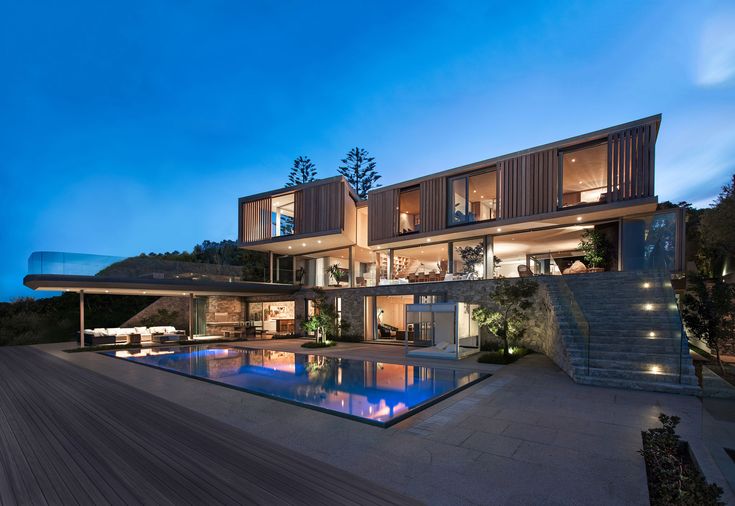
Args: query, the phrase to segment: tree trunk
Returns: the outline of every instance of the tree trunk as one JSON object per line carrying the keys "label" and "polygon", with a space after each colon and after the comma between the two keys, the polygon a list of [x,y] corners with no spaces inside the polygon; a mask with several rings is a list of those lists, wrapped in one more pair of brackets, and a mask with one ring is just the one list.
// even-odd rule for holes
{"label": "tree trunk", "polygon": [[504,356],[507,360],[510,354],[509,350],[508,335],[508,325],[507,320],[503,322],[502,332],[502,336],[504,348]]}

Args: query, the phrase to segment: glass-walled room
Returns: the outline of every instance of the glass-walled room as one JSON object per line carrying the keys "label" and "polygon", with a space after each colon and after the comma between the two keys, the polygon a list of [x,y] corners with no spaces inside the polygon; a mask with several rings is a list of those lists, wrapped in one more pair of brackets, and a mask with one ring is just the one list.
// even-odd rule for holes
{"label": "glass-walled room", "polygon": [[[593,270],[617,270],[619,257],[618,248],[618,235],[619,225],[618,221],[597,224],[575,225],[528,232],[499,235],[493,238],[494,253],[496,262],[494,266],[494,275],[506,277],[523,277],[537,275],[554,275],[584,273]],[[582,243],[586,231],[597,232],[603,238],[604,248],[603,259],[598,265],[593,265],[586,259]]]}
{"label": "glass-walled room", "polygon": [[296,266],[295,281],[306,286],[329,287],[340,287],[349,286],[351,273],[349,260],[350,256],[350,248],[342,248],[333,250],[298,256],[296,260]]}
{"label": "glass-walled room", "polygon": [[393,250],[393,279],[400,280],[410,283],[421,282],[444,281],[449,268],[449,260],[448,243],[441,243],[437,244],[427,244],[415,247]]}
{"label": "glass-walled room", "polygon": [[562,163],[560,170],[562,177],[560,207],[569,207],[601,203],[605,203],[607,199],[607,142],[573,150],[563,151],[561,159]]}
{"label": "glass-walled room", "polygon": [[275,335],[293,335],[295,331],[295,305],[294,301],[277,301],[273,302],[249,302],[247,312],[248,318],[246,326],[256,337],[271,338]]}

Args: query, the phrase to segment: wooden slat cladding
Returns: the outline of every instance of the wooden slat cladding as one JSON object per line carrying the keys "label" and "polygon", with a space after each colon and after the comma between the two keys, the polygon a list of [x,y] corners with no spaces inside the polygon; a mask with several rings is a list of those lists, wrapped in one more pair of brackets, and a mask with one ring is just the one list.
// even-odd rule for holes
{"label": "wooden slat cladding", "polygon": [[271,239],[271,197],[265,198],[242,203],[241,242],[253,242]]}
{"label": "wooden slat cladding", "polygon": [[344,187],[342,181],[334,181],[329,183],[305,188],[296,192],[295,199],[295,235],[338,230],[343,228],[344,210]]}
{"label": "wooden slat cladding", "polygon": [[621,201],[630,199],[650,197],[654,195],[654,170],[655,148],[653,124],[647,124],[608,134],[608,180],[607,193],[609,202]]}
{"label": "wooden slat cladding", "polygon": [[374,191],[369,193],[368,202],[368,238],[369,242],[390,239],[398,236],[399,213],[398,209],[399,203],[399,189],[392,189],[381,191]]}
{"label": "wooden slat cladding", "polygon": [[447,213],[446,207],[447,203],[447,179],[444,177],[440,177],[423,181],[420,184],[420,231],[427,232],[446,229]]}
{"label": "wooden slat cladding", "polygon": [[552,212],[556,210],[558,195],[558,158],[556,149],[550,149],[502,160],[497,164],[498,170],[499,219],[506,219]]}

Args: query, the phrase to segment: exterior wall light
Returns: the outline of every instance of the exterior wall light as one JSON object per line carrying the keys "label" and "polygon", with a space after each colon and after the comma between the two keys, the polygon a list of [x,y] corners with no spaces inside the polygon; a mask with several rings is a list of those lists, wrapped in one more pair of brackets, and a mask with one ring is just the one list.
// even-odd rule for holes
{"label": "exterior wall light", "polygon": [[655,338],[655,332],[651,331],[650,333],[649,331],[648,337],[651,338]]}
{"label": "exterior wall light", "polygon": [[653,374],[659,374],[661,373],[661,369],[658,365],[654,365],[650,367],[650,372]]}
{"label": "exterior wall light", "polygon": [[643,285],[643,287],[647,289],[650,288],[650,284],[649,282],[645,282]]}
{"label": "exterior wall light", "polygon": [[653,309],[653,304],[647,303],[649,304],[645,304],[644,309],[648,311],[654,310]]}

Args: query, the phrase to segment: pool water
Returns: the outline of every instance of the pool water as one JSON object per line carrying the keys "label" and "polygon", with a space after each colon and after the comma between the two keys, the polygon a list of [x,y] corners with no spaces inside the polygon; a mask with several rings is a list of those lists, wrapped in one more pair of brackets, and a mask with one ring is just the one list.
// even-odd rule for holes
{"label": "pool water", "polygon": [[310,354],[217,345],[110,351],[104,354],[284,401],[373,424],[386,427],[490,375],[477,372],[340,358]]}

